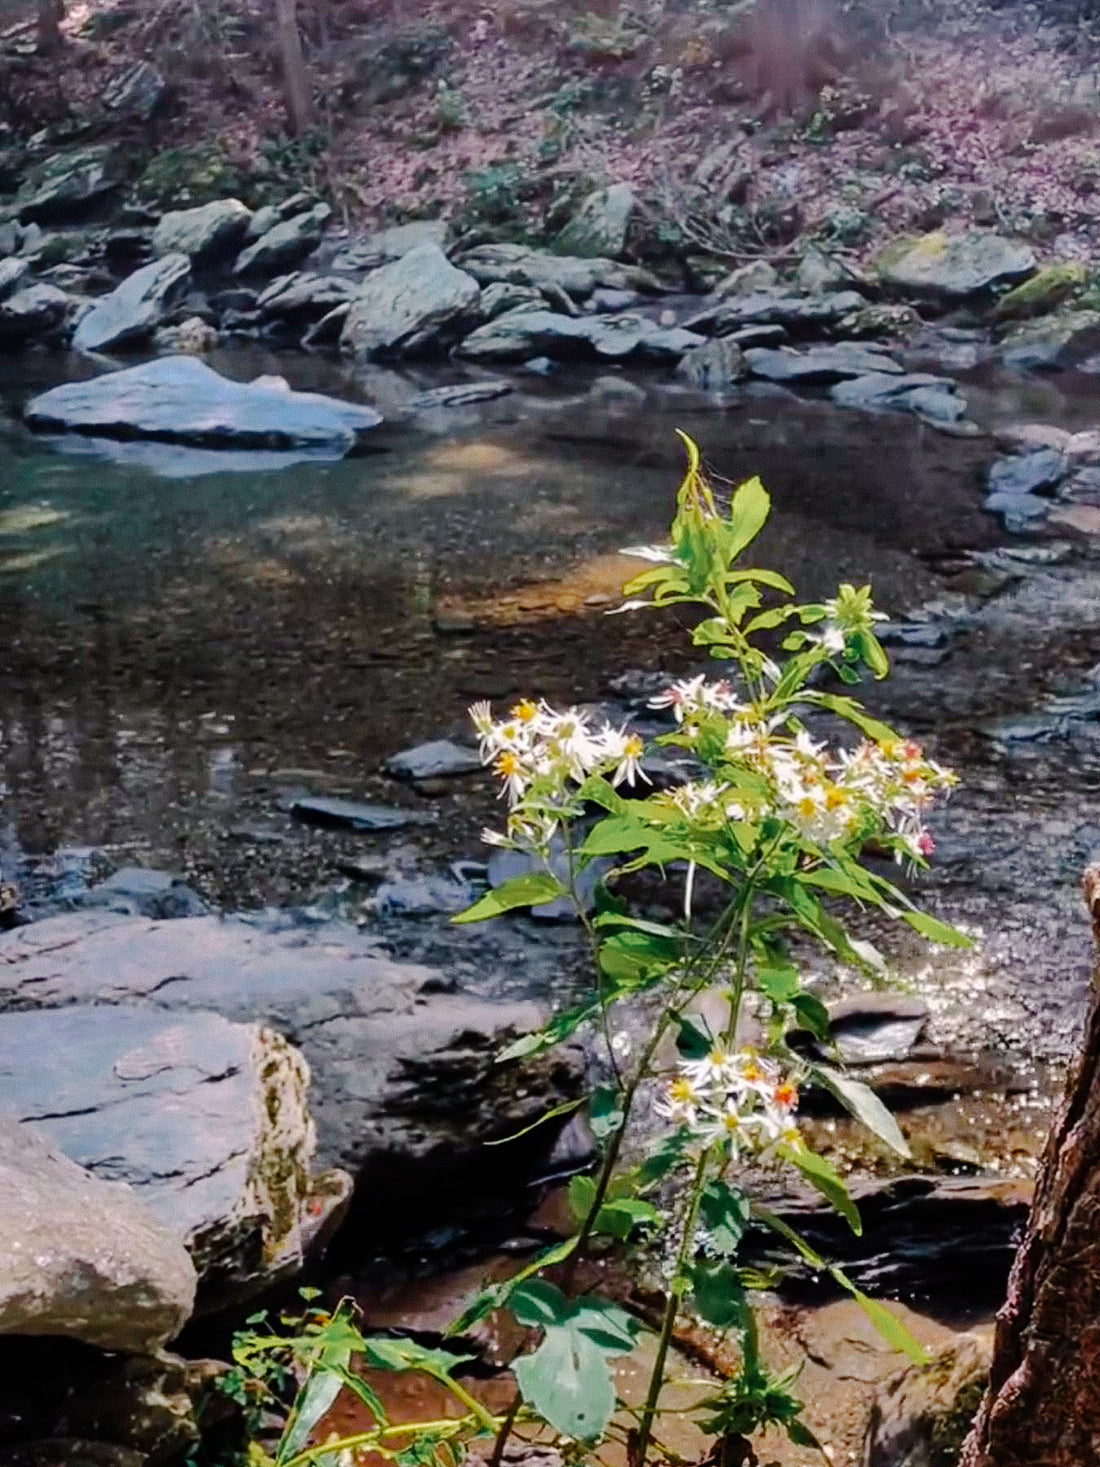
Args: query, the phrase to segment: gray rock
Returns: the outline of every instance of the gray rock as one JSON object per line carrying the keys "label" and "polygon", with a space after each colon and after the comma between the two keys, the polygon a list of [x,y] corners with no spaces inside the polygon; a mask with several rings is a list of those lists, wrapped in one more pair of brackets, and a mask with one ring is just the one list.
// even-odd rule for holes
{"label": "gray rock", "polygon": [[126,867],[119,869],[104,881],[82,893],[76,900],[77,905],[84,907],[104,907],[112,911],[164,920],[206,915],[210,909],[207,903],[179,877],[171,873],[144,867]]}
{"label": "gray rock", "polygon": [[[151,1213],[130,1187],[99,1179],[59,1152],[35,1127],[0,1118],[0,1335],[64,1336],[110,1351],[148,1353],[174,1337],[192,1315],[197,1274],[181,1241]],[[35,1069],[40,1059],[36,1051],[33,1062],[24,1069]]]}
{"label": "gray rock", "polygon": [[387,759],[382,766],[385,772],[397,778],[411,781],[478,772],[483,768],[482,760],[476,750],[446,739],[441,739],[428,742],[406,750]]}
{"label": "gray rock", "polygon": [[610,260],[550,254],[514,244],[491,244],[476,247],[460,256],[459,264],[483,286],[499,283],[523,285],[541,290],[552,289],[562,291],[576,302],[586,300],[598,288],[637,290],[647,294],[660,291],[660,284],[646,271]]}
{"label": "gray rock", "polygon": [[65,292],[49,284],[36,284],[17,291],[0,303],[0,348],[20,346],[33,339],[39,338],[59,328],[65,321],[72,305],[72,298]]}
{"label": "gray rock", "polygon": [[852,343],[841,342],[836,344],[799,351],[788,349],[775,350],[761,347],[747,349],[744,354],[752,375],[779,382],[831,382],[873,374],[901,374],[903,369],[889,357]]}
{"label": "gray rock", "polygon": [[752,346],[763,346],[774,347],[783,343],[789,338],[786,329],[780,325],[758,324],[743,327],[717,339],[732,341],[743,349]]}
{"label": "gray rock", "polygon": [[101,98],[103,105],[110,111],[146,122],[156,113],[166,95],[167,85],[163,76],[150,62],[140,60],[119,71],[105,86]]}
{"label": "gray rock", "polygon": [[521,309],[542,310],[546,308],[546,298],[542,292],[534,287],[497,282],[482,289],[479,305],[479,314],[482,322],[488,322],[503,314]]}
{"label": "gray rock", "polygon": [[[354,447],[360,436],[383,421],[375,409],[316,394],[292,392],[281,378],[260,378],[249,385],[229,380],[194,358],[174,355],[82,382],[66,383],[31,400],[24,412],[25,419],[32,428],[112,438],[144,438],[220,449],[318,447],[344,453]],[[4,307],[0,305],[0,334]]]}
{"label": "gray rock", "polygon": [[14,254],[21,248],[23,231],[15,220],[8,220],[0,223],[0,257]]}
{"label": "gray rock", "polygon": [[482,381],[449,385],[427,390],[413,398],[409,405],[409,410],[415,412],[428,412],[436,410],[460,408],[495,399],[514,392],[513,383],[499,379],[490,379]]}
{"label": "gray rock", "polygon": [[1023,370],[1061,370],[1070,366],[1076,357],[1094,348],[1100,337],[1100,312],[1089,310],[1069,310],[1019,324],[1002,337],[1000,348],[1001,361],[1007,366]]}
{"label": "gray rock", "polygon": [[[0,1107],[104,1182],[127,1181],[142,1204],[188,1250],[207,1293],[248,1293],[301,1266],[315,1198],[311,1172],[315,1138],[306,1103],[309,1075],[305,1060],[273,1030],[251,1023],[234,1023],[213,1012],[173,1014],[131,1006],[95,1007],[79,1002],[75,984],[65,1008],[0,1014]],[[116,943],[117,966],[108,982],[117,990],[130,958],[124,943]],[[163,931],[189,928],[186,922],[164,924]],[[161,971],[160,983],[183,981]],[[113,918],[126,929],[134,919]]]}
{"label": "gray rock", "polygon": [[1055,489],[1066,476],[1068,466],[1062,453],[1054,449],[1039,449],[1030,453],[998,460],[989,469],[988,482],[990,494],[1024,495],[1036,494]]}
{"label": "gray rock", "polygon": [[251,211],[237,199],[230,198],[183,210],[171,211],[161,217],[152,235],[152,250],[156,257],[182,253],[195,261],[207,262],[232,253],[237,249],[252,217]]}
{"label": "gray rock", "polygon": [[480,288],[474,277],[453,266],[436,244],[422,245],[370,275],[353,301],[341,333],[341,347],[362,361],[407,356],[456,340],[470,321],[477,319]]}
{"label": "gray rock", "polygon": [[695,387],[706,392],[726,392],[748,375],[748,364],[739,345],[731,337],[721,337],[691,349],[684,354],[677,367],[677,373]]}
{"label": "gray rock", "polygon": [[1000,284],[1022,280],[1032,274],[1036,267],[1035,254],[1027,244],[981,230],[970,230],[951,236],[938,232],[924,236],[898,257],[890,260],[880,271],[883,280],[891,286],[918,296],[946,300],[962,300]]}
{"label": "gray rock", "polygon": [[989,1335],[962,1334],[926,1364],[909,1366],[878,1390],[873,1403],[863,1448],[862,1467],[937,1467],[956,1460],[988,1385],[992,1344]]}
{"label": "gray rock", "polygon": [[980,432],[976,425],[966,423],[965,416],[967,405],[965,399],[956,392],[953,383],[950,389],[926,386],[916,387],[895,400],[895,405],[905,408],[932,425],[945,428],[956,425],[971,436]]}
{"label": "gray rock", "polygon": [[430,822],[432,817],[421,811],[415,811],[329,796],[304,796],[293,799],[288,806],[289,813],[303,822],[322,827],[361,831],[393,830]]}
{"label": "gray rock", "polygon": [[570,357],[636,357],[662,361],[680,357],[685,351],[703,344],[705,338],[679,328],[663,328],[644,317],[635,315],[570,317],[555,312],[522,310],[509,312],[478,328],[461,342],[458,353],[473,360],[525,362],[541,356],[564,360]]}
{"label": "gray rock", "polygon": [[201,317],[192,315],[176,325],[158,328],[153,334],[152,343],[156,350],[165,354],[182,354],[200,356],[213,349],[218,341],[218,332]]}
{"label": "gray rock", "polygon": [[396,877],[379,884],[369,905],[372,910],[386,915],[414,918],[454,914],[469,906],[473,899],[469,887],[455,880],[438,876],[417,876],[413,877]]}
{"label": "gray rock", "polygon": [[234,266],[234,273],[238,275],[269,274],[296,266],[317,248],[332,211],[329,205],[321,203],[308,210],[281,221],[240,253]]}
{"label": "gray rock", "polygon": [[836,324],[847,315],[866,304],[861,296],[852,289],[813,297],[786,294],[781,291],[763,291],[710,304],[683,323],[689,330],[705,330],[719,336],[731,334],[739,328],[754,324],[781,325],[794,336],[818,333]]}
{"label": "gray rock", "polygon": [[811,248],[805,255],[799,265],[794,281],[799,289],[810,294],[818,294],[851,288],[851,276],[843,267],[819,250]]}
{"label": "gray rock", "polygon": [[[504,1147],[486,1158],[484,1141],[512,1135],[579,1090],[582,1067],[579,1050],[566,1048],[518,1067],[495,1062],[502,1046],[545,1021],[534,1004],[470,999],[452,993],[446,975],[429,968],[392,961],[353,928],[329,923],[319,934],[299,927],[273,932],[242,919],[209,917],[160,923],[96,913],[48,919],[0,936],[0,1006],[39,1006],[57,1012],[9,1015],[11,1020],[38,1019],[44,1036],[57,1023],[59,1044],[72,1042],[83,1073],[93,1062],[93,1046],[63,1028],[68,1004],[131,1006],[95,1010],[106,1028],[117,1023],[117,1050],[136,1049],[131,1068],[139,1077],[153,1068],[154,1055],[124,1032],[132,1012],[149,1022],[153,1036],[180,1024],[179,1042],[163,1061],[179,1068],[126,1082],[126,1093],[165,1095],[173,1086],[209,1097],[209,1124],[193,1141],[210,1152],[227,1133],[224,1113],[235,1099],[238,1125],[252,1118],[250,1069],[229,1047],[241,1025],[212,1022],[211,1009],[231,1020],[266,1021],[300,1045],[312,1072],[311,1107],[318,1126],[321,1159],[365,1177],[364,1202],[392,1217],[394,1179],[439,1187],[443,1178],[495,1158],[514,1170],[514,1154]],[[209,1025],[210,1045],[192,1052],[193,1025]],[[115,1154],[125,1154],[126,1115],[118,1114]],[[156,1183],[167,1203],[182,1180],[173,1176]],[[166,1116],[160,1139],[176,1151],[190,1142],[176,1141]],[[135,1139],[150,1152],[158,1138],[153,1127],[141,1129]],[[50,1113],[70,1108],[61,1077]],[[36,1091],[49,1091],[53,1072],[30,1080]],[[536,1146],[553,1143],[552,1126],[531,1139]],[[300,1114],[299,1101],[290,1102],[288,1112]],[[180,1209],[191,1207],[184,1189]]]}
{"label": "gray rock", "polygon": [[585,198],[576,213],[559,235],[556,245],[562,254],[588,258],[620,259],[625,249],[630,222],[637,205],[637,195],[629,184],[619,183],[596,191]]}
{"label": "gray rock", "polygon": [[724,277],[711,291],[708,299],[718,302],[753,294],[774,291],[779,287],[779,276],[773,266],[765,260],[757,260],[740,267]]}
{"label": "gray rock", "polygon": [[107,296],[99,300],[81,321],[73,337],[73,348],[79,351],[106,351],[144,341],[161,322],[169,307],[183,295],[190,280],[191,266],[187,255],[179,253],[168,255],[137,270]]}
{"label": "gray rock", "polygon": [[27,260],[11,257],[0,261],[0,301],[12,294],[28,275],[30,267]]}
{"label": "gray rock", "polygon": [[401,259],[414,249],[427,245],[433,245],[442,250],[448,236],[448,225],[443,220],[427,220],[412,222],[375,232],[353,242],[334,257],[331,267],[334,271],[355,272],[373,270]]}
{"label": "gray rock", "polygon": [[926,373],[906,373],[895,375],[880,372],[839,382],[830,389],[830,396],[837,405],[875,410],[939,411],[946,415],[955,414],[961,418],[965,412],[965,401],[957,394],[953,380]]}
{"label": "gray rock", "polygon": [[57,155],[32,173],[18,193],[15,202],[20,222],[46,224],[79,222],[104,200],[117,190],[119,178],[115,157],[108,148],[93,148]]}
{"label": "gray rock", "polygon": [[355,288],[348,282],[337,277],[305,273],[282,276],[261,293],[255,305],[262,320],[281,320],[297,324],[318,321],[340,306],[348,304],[355,295]]}
{"label": "gray rock", "polygon": [[829,1005],[830,1037],[835,1043],[844,1062],[849,1065],[864,1065],[905,1059],[921,1037],[930,1016],[929,1006],[921,999],[893,993],[869,993]]}
{"label": "gray rock", "polygon": [[991,493],[985,500],[983,506],[989,512],[1004,515],[1007,521],[1032,523],[1045,519],[1050,513],[1051,503],[1035,494],[1006,492]]}

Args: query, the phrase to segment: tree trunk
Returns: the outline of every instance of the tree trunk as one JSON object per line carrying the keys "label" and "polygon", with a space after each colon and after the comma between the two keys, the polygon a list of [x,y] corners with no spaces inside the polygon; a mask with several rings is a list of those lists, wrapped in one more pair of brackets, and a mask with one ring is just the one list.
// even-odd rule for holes
{"label": "tree trunk", "polygon": [[[1010,1277],[1007,1301],[998,1316],[989,1389],[963,1451],[959,1467],[1079,1467],[1100,1461],[1100,988],[1095,981],[1081,1054],[1069,1078],[1062,1107],[1046,1148],[1027,1229]],[[1100,947],[1100,864],[1086,869],[1083,890]]]}
{"label": "tree trunk", "polygon": [[311,93],[303,53],[301,35],[298,24],[296,0],[275,0],[277,27],[289,128],[292,134],[298,134],[308,126],[312,119]]}
{"label": "tree trunk", "polygon": [[62,46],[62,35],[60,26],[65,14],[64,0],[38,0],[37,11],[37,29],[36,50],[39,55],[54,56],[59,52]]}

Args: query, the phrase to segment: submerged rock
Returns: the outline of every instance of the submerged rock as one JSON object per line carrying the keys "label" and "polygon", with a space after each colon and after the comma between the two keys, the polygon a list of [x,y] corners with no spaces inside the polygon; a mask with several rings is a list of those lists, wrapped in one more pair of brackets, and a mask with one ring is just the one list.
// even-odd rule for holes
{"label": "submerged rock", "polygon": [[288,807],[290,814],[303,822],[324,827],[360,831],[392,830],[429,822],[433,818],[423,812],[328,796],[303,796],[292,801]]}
{"label": "submerged rock", "polygon": [[108,295],[100,299],[80,321],[73,338],[73,348],[78,351],[104,351],[141,342],[160,324],[168,308],[182,296],[190,278],[190,261],[185,254],[175,253],[142,267],[128,277]]}
{"label": "submerged rock", "polygon": [[936,232],[890,250],[880,264],[880,273],[886,284],[922,297],[938,298],[946,301],[963,300],[1000,284],[1022,280],[1034,272],[1036,264],[1035,254],[1027,244],[983,230],[969,230],[957,235]]}
{"label": "submerged rock", "polygon": [[196,1272],[180,1239],[154,1217],[131,1187],[97,1178],[56,1149],[31,1126],[0,1120],[0,1335],[63,1336],[108,1350],[141,1353],[155,1349],[177,1335],[191,1315],[196,1291]]}
{"label": "submerged rock", "polygon": [[218,449],[326,447],[345,453],[354,447],[360,435],[383,421],[374,409],[312,393],[293,392],[282,379],[260,378],[250,384],[231,381],[190,356],[171,356],[85,381],[66,383],[31,400],[24,412],[25,421],[35,430],[67,432],[118,439],[144,438]]}
{"label": "submerged rock", "polygon": [[966,401],[958,394],[954,380],[924,373],[905,373],[894,375],[879,372],[838,382],[830,390],[830,397],[840,406],[877,410],[907,410],[936,423],[957,424],[965,418]]}
{"label": "submerged rock", "polygon": [[[103,1181],[125,1181],[160,1224],[187,1246],[207,1296],[246,1294],[300,1268],[323,1193],[314,1191],[311,1167],[316,1142],[306,1102],[309,1073],[303,1058],[272,1030],[253,1023],[234,1023],[212,1012],[167,1015],[153,1008],[90,1006],[73,990],[67,1008],[0,1013],[0,1107]],[[120,944],[110,982],[118,994],[131,954]],[[50,919],[38,925],[47,929],[55,922],[90,922],[85,918]],[[167,931],[189,926],[186,921],[164,924]],[[159,982],[183,981],[161,972]]]}
{"label": "submerged rock", "polygon": [[481,289],[472,276],[453,266],[439,247],[427,243],[371,274],[353,299],[340,336],[341,347],[362,361],[408,356],[454,341],[477,315]]}

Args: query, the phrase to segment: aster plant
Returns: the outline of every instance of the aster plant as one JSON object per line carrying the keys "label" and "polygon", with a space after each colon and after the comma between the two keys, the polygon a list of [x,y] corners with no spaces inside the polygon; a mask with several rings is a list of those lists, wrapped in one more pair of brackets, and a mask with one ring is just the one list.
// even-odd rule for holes
{"label": "aster plant", "polygon": [[[918,869],[932,856],[929,809],[956,782],[952,774],[836,687],[888,674],[869,589],[843,585],[828,602],[800,604],[784,576],[741,563],[769,516],[770,499],[757,478],[739,486],[724,510],[702,471],[697,445],[681,434],[689,458],[667,544],[633,550],[649,566],[623,588],[629,613],[686,605],[698,613],[690,639],[723,673],[678,680],[651,701],[668,717],[668,730],[651,741],[578,710],[526,699],[498,719],[485,703],[471,710],[485,762],[497,774],[506,815],[485,839],[525,855],[529,871],[496,887],[454,920],[468,924],[565,897],[572,904],[591,951],[590,991],[502,1054],[503,1061],[549,1049],[586,1026],[602,1041],[604,1080],[585,1101],[599,1164],[569,1185],[575,1231],[504,1281],[484,1288],[447,1333],[458,1339],[493,1310],[507,1310],[538,1342],[512,1364],[518,1394],[509,1412],[491,1417],[452,1377],[462,1358],[443,1350],[421,1353],[460,1403],[461,1419],[394,1427],[374,1401],[375,1427],[355,1441],[308,1448],[298,1407],[292,1445],[275,1460],[293,1466],[350,1444],[408,1461],[453,1464],[479,1435],[497,1467],[511,1433],[550,1432],[582,1458],[618,1441],[631,1467],[670,1458],[661,1436],[661,1402],[677,1320],[690,1314],[733,1340],[740,1370],[698,1403],[699,1424],[719,1442],[723,1462],[751,1460],[749,1438],[775,1428],[800,1445],[815,1445],[788,1376],[770,1374],[760,1350],[751,1293],[767,1279],[740,1257],[749,1228],[772,1230],[792,1252],[851,1292],[889,1342],[918,1360],[922,1353],[891,1312],[865,1295],[754,1194],[753,1179],[785,1171],[814,1188],[859,1232],[859,1212],[831,1161],[814,1151],[798,1126],[799,1093],[822,1088],[902,1158],[909,1152],[897,1123],[871,1088],[845,1074],[830,1040],[828,1014],[804,971],[806,943],[879,983],[887,970],[880,952],[846,926],[846,909],[874,910],[940,945],[965,946],[967,938],[921,910],[884,872],[884,856]],[[664,1298],[644,1401],[631,1407],[617,1397],[613,1362],[636,1351],[643,1326],[630,1311],[581,1287],[587,1260],[612,1248],[640,1251],[662,1277]],[[313,1321],[302,1393],[327,1376],[318,1364],[335,1329],[348,1386],[347,1352],[400,1356],[394,1344],[348,1337],[349,1317],[340,1311]],[[646,769],[653,749],[674,748],[694,773],[674,788],[654,788]],[[653,877],[666,889],[665,920],[652,919]],[[629,899],[642,872],[650,873],[648,906]],[[284,1348],[275,1335],[250,1358]],[[808,1031],[816,1046],[790,1042]]]}

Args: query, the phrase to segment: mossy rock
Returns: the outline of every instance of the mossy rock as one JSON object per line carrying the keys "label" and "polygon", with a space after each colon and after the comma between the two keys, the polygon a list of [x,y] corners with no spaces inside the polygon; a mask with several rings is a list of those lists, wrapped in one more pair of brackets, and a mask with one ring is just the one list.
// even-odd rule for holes
{"label": "mossy rock", "polygon": [[993,315],[997,321],[1021,320],[1048,314],[1080,296],[1092,282],[1092,273],[1087,266],[1079,262],[1059,262],[1041,268],[1028,280],[1009,291],[998,302]]}
{"label": "mossy rock", "polygon": [[202,144],[197,146],[168,149],[157,154],[149,161],[137,182],[134,190],[142,200],[163,209],[197,206],[230,196],[242,197],[243,181],[238,171],[217,145]]}

